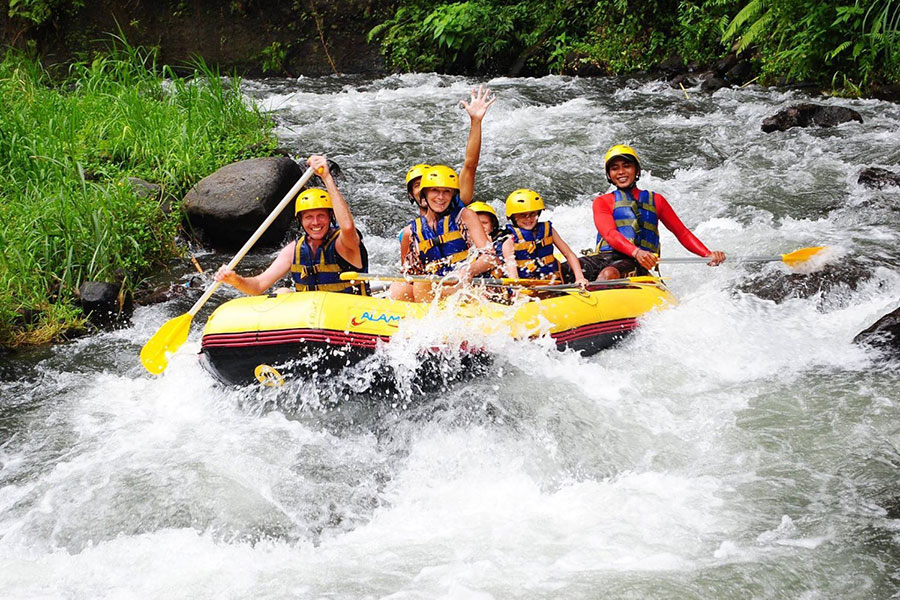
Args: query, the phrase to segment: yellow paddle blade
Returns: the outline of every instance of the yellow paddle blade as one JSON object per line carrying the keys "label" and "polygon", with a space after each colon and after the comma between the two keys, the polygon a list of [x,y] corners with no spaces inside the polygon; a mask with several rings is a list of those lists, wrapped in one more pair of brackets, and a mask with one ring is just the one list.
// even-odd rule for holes
{"label": "yellow paddle blade", "polygon": [[827,247],[823,246],[818,247],[813,247],[803,248],[787,254],[782,255],[782,261],[786,264],[793,267],[803,263],[822,252]]}
{"label": "yellow paddle blade", "polygon": [[141,350],[140,355],[141,362],[148,371],[153,374],[161,374],[166,368],[168,364],[168,354],[173,353],[186,341],[193,316],[189,313],[185,313],[166,322],[148,341]]}

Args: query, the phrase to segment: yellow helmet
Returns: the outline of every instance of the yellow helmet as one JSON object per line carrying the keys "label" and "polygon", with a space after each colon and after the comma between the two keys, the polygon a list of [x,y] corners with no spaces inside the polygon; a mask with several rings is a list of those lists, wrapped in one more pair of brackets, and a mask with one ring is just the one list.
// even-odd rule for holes
{"label": "yellow helmet", "polygon": [[298,195],[295,202],[295,215],[303,211],[314,209],[328,209],[333,210],[333,206],[331,198],[328,192],[320,188],[310,188]]}
{"label": "yellow helmet", "polygon": [[512,215],[534,211],[540,211],[545,208],[543,200],[535,191],[528,189],[517,189],[509,195],[506,201],[506,215],[509,219]]}
{"label": "yellow helmet", "polygon": [[450,167],[443,165],[434,165],[423,170],[420,186],[420,195],[424,189],[434,187],[442,187],[457,190],[459,190],[459,179],[457,173]]}
{"label": "yellow helmet", "polygon": [[479,201],[475,201],[467,205],[469,209],[476,213],[489,214],[493,219],[495,229],[499,227],[499,218],[494,208],[490,205],[484,202]]}
{"label": "yellow helmet", "polygon": [[617,157],[625,158],[636,165],[638,173],[640,173],[641,167],[640,161],[636,152],[631,146],[618,144],[611,147],[607,152],[604,159],[605,171],[608,173],[610,162]]}
{"label": "yellow helmet", "polygon": [[410,169],[406,175],[406,185],[409,186],[410,182],[415,179],[421,177],[426,169],[430,168],[430,165],[421,163],[414,166]]}

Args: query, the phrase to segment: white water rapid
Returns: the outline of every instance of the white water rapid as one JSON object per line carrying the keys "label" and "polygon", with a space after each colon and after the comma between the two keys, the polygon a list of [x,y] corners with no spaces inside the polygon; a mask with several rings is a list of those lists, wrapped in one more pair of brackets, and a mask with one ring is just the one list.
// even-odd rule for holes
{"label": "white water rapid", "polygon": [[[142,344],[168,319],[185,311],[194,298],[138,309],[132,327],[0,361],[0,598],[191,598],[589,599],[598,598],[891,598],[900,595],[900,386],[895,364],[851,340],[900,300],[900,189],[871,190],[855,183],[864,165],[896,169],[900,161],[900,106],[880,101],[813,98],[817,103],[852,107],[865,122],[764,134],[761,119],[807,98],[802,93],[755,88],[683,93],[662,83],[554,77],[481,81],[437,75],[404,75],[375,80],[347,77],[246,82],[246,93],[277,117],[280,142],[297,156],[323,151],[342,167],[344,193],[365,233],[374,272],[397,269],[397,233],[412,215],[403,187],[404,172],[415,162],[461,164],[469,120],[457,103],[483,82],[499,97],[486,116],[476,196],[497,206],[517,187],[535,188],[549,204],[545,215],[575,250],[593,246],[592,198],[607,189],[601,160],[612,143],[633,144],[645,165],[640,186],[662,192],[705,245],[733,256],[784,253],[806,246],[829,245],[829,265],[847,265],[809,291],[780,264],[670,265],[663,270],[679,305],[647,316],[638,331],[618,347],[589,358],[556,351],[551,344],[483,340],[497,356],[487,371],[432,394],[354,395],[372,371],[341,374],[343,386],[298,382],[279,389],[224,389],[201,368],[194,353],[206,315],[229,294],[218,294],[195,320],[189,343],[159,378],[145,373],[137,357]],[[379,362],[412,372],[415,340],[386,351]],[[688,255],[669,232],[662,233],[664,256]],[[251,270],[271,259],[264,255],[245,265]],[[788,292],[772,295],[772,281]]]}

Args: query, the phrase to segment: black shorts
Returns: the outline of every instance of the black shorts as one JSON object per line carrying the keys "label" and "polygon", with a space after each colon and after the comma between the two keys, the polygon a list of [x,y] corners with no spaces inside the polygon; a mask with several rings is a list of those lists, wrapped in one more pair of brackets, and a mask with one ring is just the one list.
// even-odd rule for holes
{"label": "black shorts", "polygon": [[[615,267],[619,272],[621,277],[627,277],[650,274],[638,264],[636,260],[620,253],[599,253],[601,254],[583,256],[579,257],[579,263],[586,279],[590,281],[596,280],[602,270],[607,267]],[[571,268],[566,262],[561,265],[562,276],[565,283],[573,283],[575,278]]]}

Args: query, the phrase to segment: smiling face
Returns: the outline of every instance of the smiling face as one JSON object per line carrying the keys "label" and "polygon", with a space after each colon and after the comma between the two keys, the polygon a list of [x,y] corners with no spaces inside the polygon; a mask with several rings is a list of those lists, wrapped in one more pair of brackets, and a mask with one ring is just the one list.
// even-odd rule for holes
{"label": "smiling face", "polygon": [[634,185],[637,175],[637,167],[633,162],[621,157],[618,157],[611,160],[608,166],[608,177],[616,187],[622,189],[629,188]]}
{"label": "smiling face", "polygon": [[534,228],[538,221],[539,211],[528,211],[530,212],[519,213],[514,215],[516,226],[521,229],[530,230]]}
{"label": "smiling face", "polygon": [[428,209],[436,214],[441,214],[449,207],[456,193],[456,189],[444,187],[430,187],[424,189],[424,195],[427,203]]}
{"label": "smiling face", "polygon": [[308,237],[314,240],[320,240],[324,238],[328,232],[331,220],[331,211],[327,209],[311,209],[300,212],[300,222],[303,229],[306,233]]}

